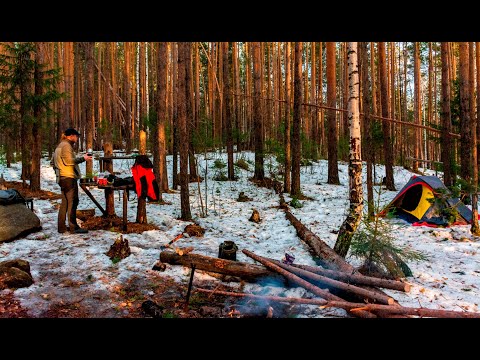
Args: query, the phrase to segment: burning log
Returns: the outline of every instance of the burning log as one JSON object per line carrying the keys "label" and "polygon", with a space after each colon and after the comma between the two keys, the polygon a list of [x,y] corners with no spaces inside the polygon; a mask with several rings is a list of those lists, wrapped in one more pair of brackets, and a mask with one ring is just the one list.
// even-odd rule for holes
{"label": "burning log", "polygon": [[[365,276],[360,274],[351,274],[343,272],[332,270],[324,269],[320,267],[306,265],[296,264],[291,264],[291,266],[311,272],[317,274],[334,279],[345,282],[360,285],[378,286],[379,287],[395,290],[406,292],[409,292],[411,288],[411,285],[402,281],[382,279],[374,277]],[[268,260],[276,263],[279,261],[269,258],[265,258]]]}
{"label": "burning log", "polygon": [[[294,283],[323,298],[323,299],[337,301],[344,301],[343,299],[337,296],[332,294],[328,291],[320,288],[303,279],[296,275],[269,261],[264,258],[253,253],[245,249],[241,250],[244,254],[261,263],[268,268],[275,271],[279,273]],[[357,312],[353,315],[358,315],[361,317],[376,317],[376,316],[366,311],[362,313]]]}
{"label": "burning log", "polygon": [[216,258],[192,253],[180,255],[171,251],[162,251],[160,254],[160,261],[163,263],[167,263],[173,265],[181,265],[189,267],[194,264],[198,270],[202,270],[224,274],[239,277],[247,281],[257,281],[262,278],[268,277],[275,278],[283,282],[283,278],[274,272],[267,269],[262,266],[236,261]]}
{"label": "burning log", "polygon": [[383,304],[390,305],[394,304],[395,300],[391,297],[349,284],[317,274],[311,272],[303,269],[294,267],[276,260],[270,260],[266,258],[262,257],[264,259],[271,262],[292,273],[307,279],[324,284],[325,285],[348,292],[350,292],[360,296],[366,299],[370,299]]}
{"label": "burning log", "polygon": [[310,299],[274,296],[263,296],[251,294],[229,292],[196,288],[197,291],[213,295],[237,297],[243,297],[267,301],[294,303],[300,304],[321,306],[325,308],[330,307],[341,308],[345,310],[354,312],[362,310],[372,311],[387,316],[392,317],[396,315],[410,315],[422,317],[453,318],[480,318],[480,313],[464,312],[422,308],[415,308],[374,304],[365,304],[342,301],[330,301],[322,299]]}

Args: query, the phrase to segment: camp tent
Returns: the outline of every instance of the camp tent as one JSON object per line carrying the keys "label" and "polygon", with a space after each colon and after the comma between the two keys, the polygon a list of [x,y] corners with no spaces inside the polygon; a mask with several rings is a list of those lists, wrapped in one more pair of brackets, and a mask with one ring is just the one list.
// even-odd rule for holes
{"label": "camp tent", "polygon": [[[412,176],[405,186],[401,189],[395,197],[379,214],[379,216],[384,216],[393,209],[395,209],[395,216],[401,218],[414,225],[429,225],[444,226],[451,225],[446,219],[442,211],[445,207],[455,207],[458,213],[453,224],[467,224],[471,222],[472,216],[471,210],[467,207],[457,198],[449,197],[450,192],[439,178],[435,176]],[[441,195],[446,198],[446,202],[437,201],[432,203],[431,199],[437,198]]]}

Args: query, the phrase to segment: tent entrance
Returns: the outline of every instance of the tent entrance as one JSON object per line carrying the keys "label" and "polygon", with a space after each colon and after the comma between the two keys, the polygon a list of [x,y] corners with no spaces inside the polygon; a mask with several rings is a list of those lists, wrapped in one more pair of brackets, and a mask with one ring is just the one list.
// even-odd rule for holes
{"label": "tent entrance", "polygon": [[422,218],[427,211],[432,205],[428,200],[434,198],[433,192],[426,186],[422,184],[417,184],[412,186],[403,194],[402,198],[398,204],[398,207],[404,211],[412,215],[419,220]]}

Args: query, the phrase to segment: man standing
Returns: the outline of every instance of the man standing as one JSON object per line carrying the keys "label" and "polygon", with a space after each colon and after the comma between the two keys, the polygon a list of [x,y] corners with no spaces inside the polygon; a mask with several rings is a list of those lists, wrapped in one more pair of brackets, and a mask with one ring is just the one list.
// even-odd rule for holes
{"label": "man standing", "polygon": [[86,154],[77,158],[73,146],[78,140],[80,133],[72,127],[65,130],[62,135],[62,139],[55,151],[52,158],[52,164],[55,170],[57,178],[57,183],[60,185],[62,193],[62,200],[58,215],[58,232],[63,233],[67,231],[65,223],[66,215],[68,216],[69,229],[70,233],[82,234],[88,232],[88,230],[80,228],[76,220],[76,210],[79,202],[78,193],[78,179],[82,176],[78,164],[88,160],[92,160],[92,156]]}

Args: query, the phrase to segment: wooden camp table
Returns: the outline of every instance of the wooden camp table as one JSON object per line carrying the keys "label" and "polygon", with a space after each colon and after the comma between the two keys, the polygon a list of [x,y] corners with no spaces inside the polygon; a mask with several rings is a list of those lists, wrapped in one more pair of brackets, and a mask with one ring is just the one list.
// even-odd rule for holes
{"label": "wooden camp table", "polygon": [[100,210],[102,212],[103,216],[107,215],[106,211],[98,202],[89,190],[88,187],[91,186],[95,186],[105,191],[108,190],[123,190],[123,201],[122,222],[123,220],[122,227],[122,231],[127,231],[127,190],[135,190],[135,184],[119,186],[107,185],[103,185],[101,186],[94,183],[80,183],[80,186],[83,190]]}

